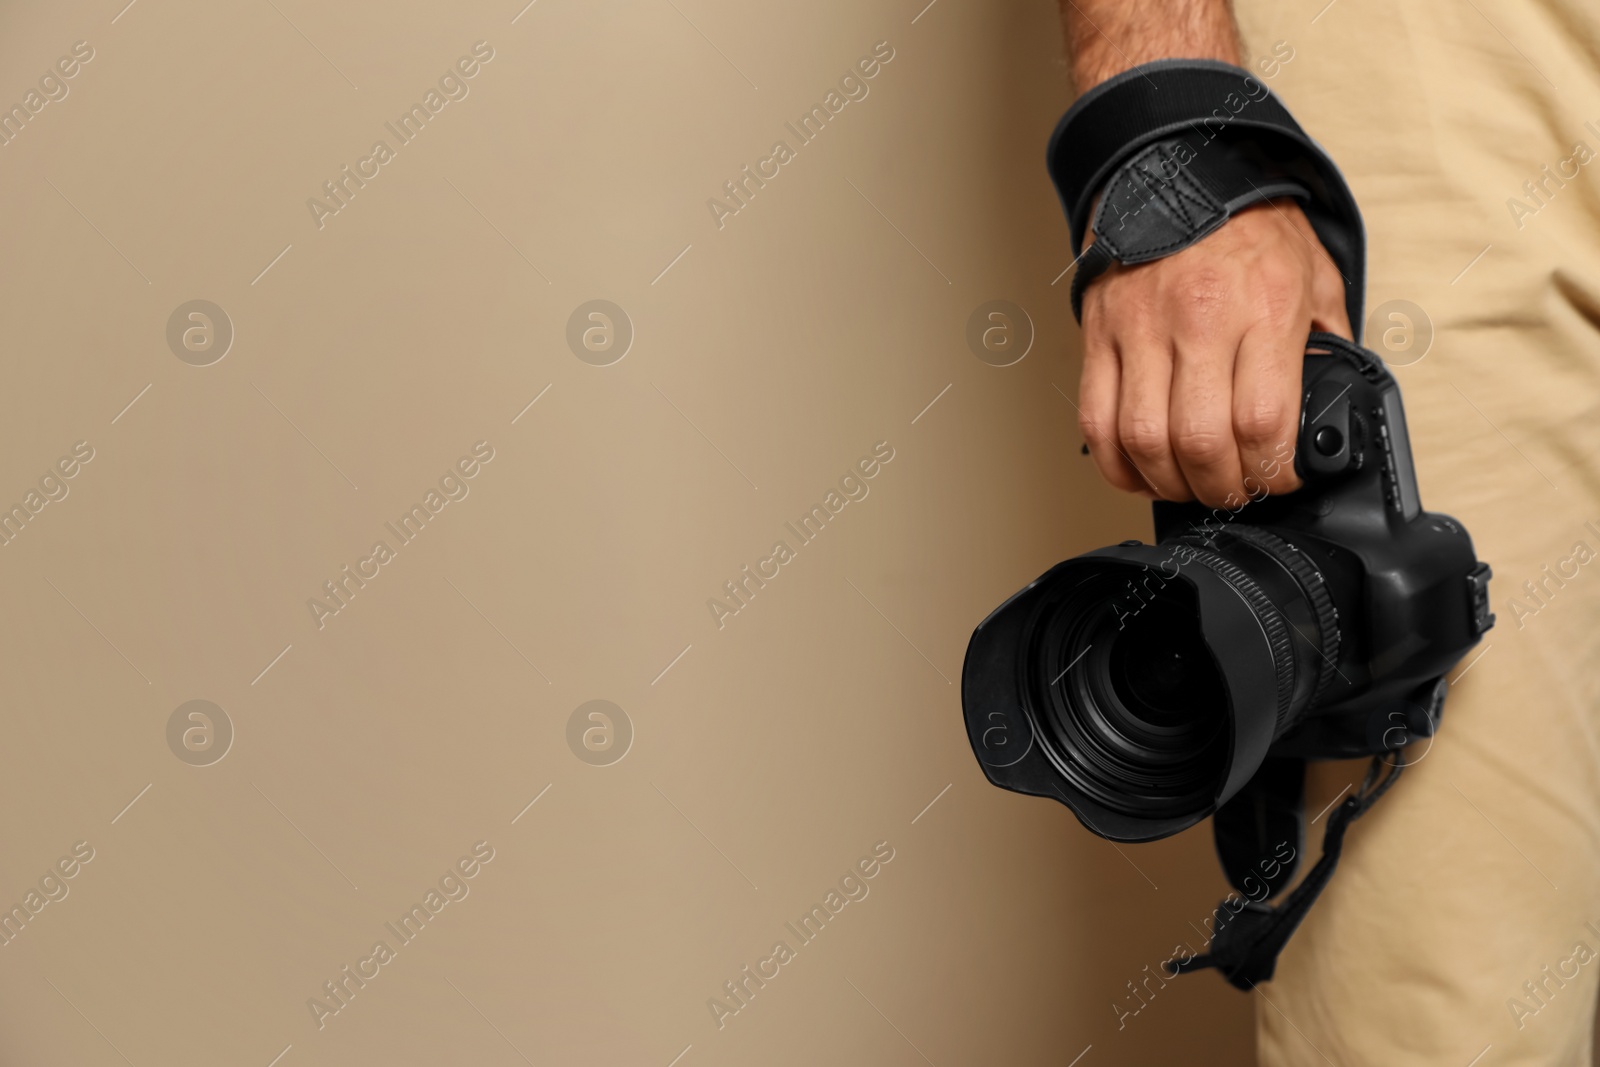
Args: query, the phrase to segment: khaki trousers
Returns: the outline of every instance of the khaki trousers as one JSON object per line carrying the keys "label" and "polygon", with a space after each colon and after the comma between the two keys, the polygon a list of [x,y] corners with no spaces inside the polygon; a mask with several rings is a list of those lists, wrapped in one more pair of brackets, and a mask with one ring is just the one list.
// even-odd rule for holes
{"label": "khaki trousers", "polygon": [[[1338,2],[1337,6],[1246,4],[1239,13],[1249,55],[1271,55],[1275,42],[1288,42],[1295,56],[1271,80],[1304,125],[1340,162],[1364,211],[1369,239],[1368,346],[1390,348],[1405,395],[1425,505],[1462,519],[1496,574],[1491,588],[1498,624],[1456,673],[1441,732],[1393,792],[1351,831],[1341,869],[1287,949],[1256,1005],[1261,1064],[1588,1065],[1600,956],[1600,671],[1600,449],[1600,170],[1590,170],[1600,143],[1600,36],[1593,12],[1558,3]],[[1323,766],[1314,774],[1309,809],[1316,812],[1351,778],[1350,766]]]}

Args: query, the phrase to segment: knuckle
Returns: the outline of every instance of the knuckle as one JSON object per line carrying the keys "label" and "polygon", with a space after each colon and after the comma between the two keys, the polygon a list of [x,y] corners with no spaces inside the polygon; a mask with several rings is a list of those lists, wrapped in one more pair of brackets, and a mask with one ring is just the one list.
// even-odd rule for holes
{"label": "knuckle", "polygon": [[1243,404],[1236,409],[1234,415],[1234,430],[1239,440],[1253,446],[1263,446],[1273,444],[1275,439],[1286,438],[1290,423],[1289,412],[1286,405],[1275,399],[1259,398]]}
{"label": "knuckle", "polygon": [[1214,463],[1226,455],[1231,444],[1230,438],[1220,426],[1210,423],[1184,425],[1174,433],[1173,441],[1177,454],[1184,459],[1204,464]]}
{"label": "knuckle", "polygon": [[1156,302],[1151,298],[1148,284],[1141,278],[1136,285],[1124,279],[1117,279],[1122,285],[1107,287],[1100,303],[1099,333],[1109,350],[1113,336],[1125,345],[1129,340],[1140,340],[1149,324],[1158,319]]}
{"label": "knuckle", "polygon": [[1254,276],[1258,283],[1258,289],[1261,293],[1270,295],[1299,293],[1305,286],[1307,280],[1305,270],[1300,262],[1294,258],[1280,255],[1268,255],[1254,265]]}
{"label": "knuckle", "polygon": [[1252,298],[1252,312],[1257,321],[1275,325],[1288,323],[1300,314],[1305,300],[1306,287],[1302,278],[1281,265],[1276,268],[1281,274],[1267,274],[1261,277]]}
{"label": "knuckle", "polygon": [[1159,458],[1167,454],[1169,445],[1166,427],[1159,421],[1148,416],[1142,417],[1135,416],[1126,420],[1121,429],[1120,435],[1123,446],[1131,454],[1140,458],[1151,459]]}

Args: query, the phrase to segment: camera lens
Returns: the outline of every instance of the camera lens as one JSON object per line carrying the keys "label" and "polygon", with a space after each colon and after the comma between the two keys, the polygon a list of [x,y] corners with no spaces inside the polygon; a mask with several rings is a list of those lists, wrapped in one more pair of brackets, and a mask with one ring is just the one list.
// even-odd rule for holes
{"label": "camera lens", "polygon": [[1272,742],[1291,728],[1329,685],[1339,647],[1337,619],[1323,579],[1309,557],[1268,530],[1240,524],[1182,537],[1160,545],[1124,544],[1068,560],[1000,609],[975,633],[963,675],[963,699],[975,752],[1001,784],[1063,799],[1093,831],[1118,840],[1145,840],[1179,831],[1212,813],[1255,773]]}
{"label": "camera lens", "polygon": [[1048,733],[1070,783],[1110,809],[1130,815],[1168,818],[1208,804],[1227,760],[1228,694],[1215,660],[1200,631],[1198,605],[1188,583],[1166,581],[1147,573],[1136,583],[1127,572],[1092,577],[1056,607],[1039,631],[1040,653],[1035,658],[1041,702],[1047,710]]}

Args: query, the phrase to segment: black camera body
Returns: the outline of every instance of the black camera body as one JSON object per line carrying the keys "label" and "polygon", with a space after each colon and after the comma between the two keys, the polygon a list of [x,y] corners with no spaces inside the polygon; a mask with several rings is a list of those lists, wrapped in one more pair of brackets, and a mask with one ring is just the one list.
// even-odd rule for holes
{"label": "black camera body", "polygon": [[[1434,683],[1459,662],[1493,624],[1488,595],[1489,565],[1478,561],[1469,534],[1454,518],[1422,510],[1399,387],[1378,356],[1342,342],[1307,354],[1303,382],[1303,418],[1294,466],[1306,486],[1293,494],[1262,499],[1243,508],[1233,520],[1271,530],[1310,559],[1325,583],[1340,640],[1327,683],[1299,722],[1273,744],[1270,754],[1322,758],[1351,758],[1393,750],[1408,742],[1393,731],[1402,728],[1414,738],[1432,735],[1443,698],[1433,699]],[[1175,540],[1215,520],[1211,510],[1197,504],[1154,504],[1157,543]]]}
{"label": "black camera body", "polygon": [[[1236,510],[1162,502],[1154,504],[1156,545],[1128,541],[1061,562],[996,609],[973,633],[963,668],[962,699],[969,739],[989,781],[1005,789],[1062,800],[1094,833],[1116,841],[1145,841],[1171,835],[1219,812],[1233,798],[1265,804],[1291,809],[1298,842],[1301,760],[1388,753],[1432,735],[1440,720],[1448,673],[1492,625],[1487,588],[1489,573],[1460,522],[1421,506],[1398,384],[1378,356],[1333,335],[1312,334],[1305,357],[1301,423],[1291,462],[1305,485],[1291,494],[1254,497]],[[1231,877],[1273,846],[1245,811],[1217,822],[1218,845]],[[1255,844],[1229,850],[1224,838],[1236,829]]]}

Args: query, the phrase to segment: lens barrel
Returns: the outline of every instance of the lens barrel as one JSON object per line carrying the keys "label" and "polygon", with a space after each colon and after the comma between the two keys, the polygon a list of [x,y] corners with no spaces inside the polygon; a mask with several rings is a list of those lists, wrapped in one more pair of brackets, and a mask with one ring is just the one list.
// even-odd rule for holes
{"label": "lens barrel", "polygon": [[1337,614],[1311,558],[1278,536],[1259,527],[1237,526],[1197,532],[1157,546],[1128,543],[1063,562],[1010,600],[977,628],[963,670],[963,700],[972,744],[991,781],[1010,789],[1062,799],[1092,831],[1115,840],[1146,840],[1173,834],[1207,817],[1255,774],[1271,742],[1295,724],[1334,677],[1340,641]]}

